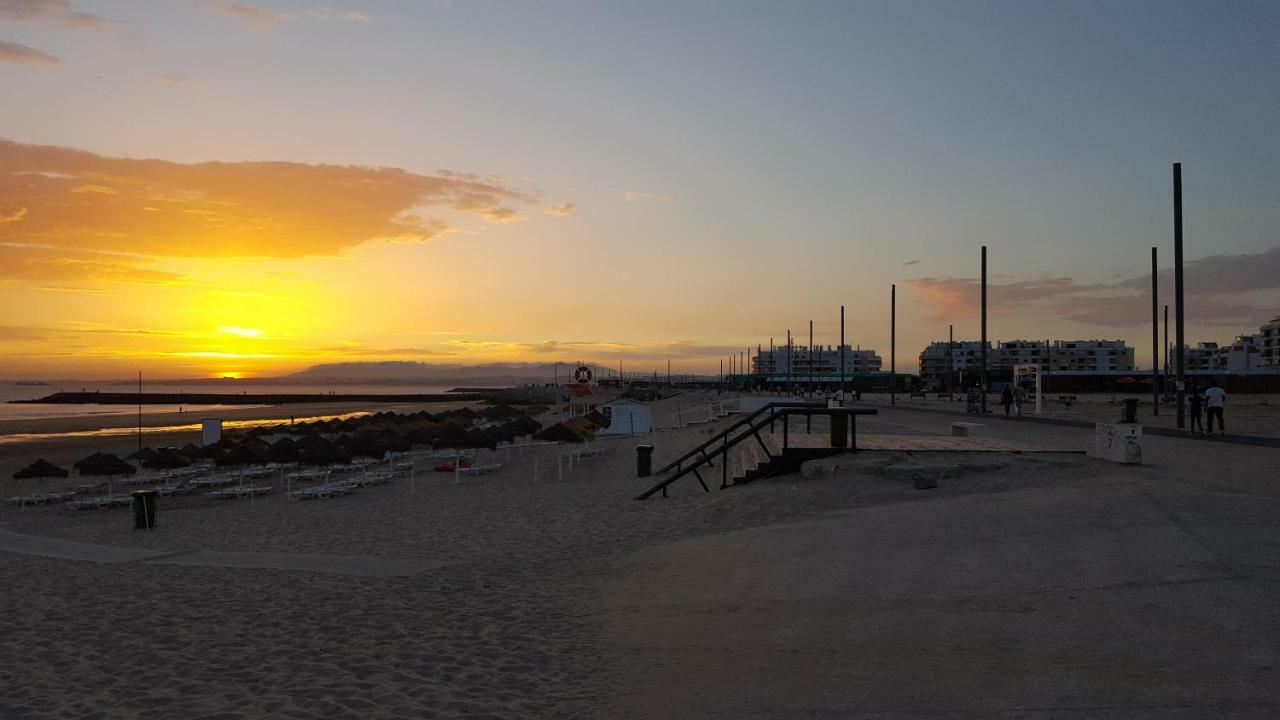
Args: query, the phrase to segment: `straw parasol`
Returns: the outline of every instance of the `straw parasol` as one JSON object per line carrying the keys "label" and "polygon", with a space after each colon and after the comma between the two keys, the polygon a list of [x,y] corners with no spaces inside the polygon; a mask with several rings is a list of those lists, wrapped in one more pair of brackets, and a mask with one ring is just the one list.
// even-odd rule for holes
{"label": "straw parasol", "polygon": [[108,495],[112,494],[110,478],[116,476],[137,474],[137,468],[116,455],[107,453],[95,453],[73,464],[81,476],[106,476],[108,480]]}
{"label": "straw parasol", "polygon": [[152,453],[151,457],[141,460],[142,466],[151,469],[173,469],[186,467],[192,464],[192,460],[186,455],[174,448],[163,448]]}
{"label": "straw parasol", "polygon": [[53,477],[64,478],[68,477],[69,473],[66,469],[61,468],[46,460],[39,459],[27,466],[13,473],[14,480],[35,479]]}
{"label": "straw parasol", "polygon": [[150,447],[145,447],[137,451],[126,457],[127,460],[144,463],[147,461],[153,459],[158,452]]}
{"label": "straw parasol", "polygon": [[318,442],[308,442],[305,447],[299,442],[299,462],[306,464],[313,465],[349,464],[352,456],[334,443],[320,438]]}

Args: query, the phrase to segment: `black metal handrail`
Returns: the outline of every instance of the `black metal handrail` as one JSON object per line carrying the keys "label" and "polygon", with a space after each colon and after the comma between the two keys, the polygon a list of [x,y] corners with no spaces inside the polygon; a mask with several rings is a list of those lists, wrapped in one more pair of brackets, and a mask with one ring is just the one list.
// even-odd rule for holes
{"label": "black metal handrail", "polygon": [[822,404],[810,402],[783,401],[766,404],[746,417],[741,418],[714,435],[709,439],[656,471],[655,474],[662,474],[680,466],[684,462],[699,454],[706,455],[706,449],[718,441],[728,436],[729,433],[768,411],[772,418],[773,410],[780,408],[809,408],[826,407]]}
{"label": "black metal handrail", "polygon": [[[877,415],[879,410],[866,408],[831,408],[816,403],[771,403],[735,423],[684,455],[676,461],[665,466],[659,473],[676,468],[676,473],[647,490],[634,499],[643,500],[660,491],[666,496],[666,488],[677,480],[692,472],[705,493],[710,491],[698,470],[702,465],[713,465],[712,458],[715,454],[720,454],[722,466],[722,489],[728,485],[728,453],[730,449],[749,437],[754,437],[760,444],[766,455],[772,460],[774,456],[759,435],[760,430],[773,424],[780,416],[783,420],[783,451],[788,450],[789,420],[790,415],[847,415],[850,421],[849,426],[848,449],[856,452],[856,415]],[[730,433],[745,425],[746,429],[730,441]],[[708,454],[707,447],[720,440],[722,445]],[[682,467],[683,461],[694,460],[692,464]],[[768,417],[760,417],[766,409],[770,411]]]}

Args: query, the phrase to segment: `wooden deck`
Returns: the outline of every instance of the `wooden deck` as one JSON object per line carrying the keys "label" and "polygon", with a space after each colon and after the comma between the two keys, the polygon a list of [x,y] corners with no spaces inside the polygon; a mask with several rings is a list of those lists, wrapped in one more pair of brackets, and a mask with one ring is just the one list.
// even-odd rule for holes
{"label": "wooden deck", "polygon": [[[861,451],[954,452],[1012,452],[1019,453],[1074,452],[1079,451],[1047,447],[1011,440],[988,437],[962,437],[938,435],[899,435],[859,433],[857,437],[857,449]],[[827,433],[812,433],[790,432],[788,439],[789,446],[798,449],[831,449],[830,438]],[[777,439],[777,445],[781,446],[781,433],[774,433],[763,437]]]}

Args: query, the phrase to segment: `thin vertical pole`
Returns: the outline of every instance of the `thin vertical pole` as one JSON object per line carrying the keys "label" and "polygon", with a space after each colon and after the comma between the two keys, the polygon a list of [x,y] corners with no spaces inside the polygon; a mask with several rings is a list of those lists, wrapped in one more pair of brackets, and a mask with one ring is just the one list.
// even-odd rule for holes
{"label": "thin vertical pole", "polygon": [[949,334],[947,360],[948,365],[947,370],[947,390],[948,394],[954,393],[954,325],[949,323]]}
{"label": "thin vertical pole", "polygon": [[720,360],[720,380],[722,383],[725,381],[724,366],[724,360],[722,357]]}
{"label": "thin vertical pole", "polygon": [[1159,351],[1158,280],[1157,247],[1152,246],[1151,251],[1152,281],[1152,387],[1153,415],[1159,416]]}
{"label": "thin vertical pole", "polygon": [[890,353],[891,357],[890,370],[890,396],[891,404],[896,404],[896,284],[891,284],[891,344]]}
{"label": "thin vertical pole", "polygon": [[1184,317],[1183,240],[1182,195],[1182,182],[1181,163],[1173,163],[1174,214],[1175,315],[1175,357],[1177,420],[1176,427],[1182,430],[1185,426],[1185,354]]}
{"label": "thin vertical pole", "polygon": [[809,372],[808,391],[812,393],[814,378],[814,353],[813,330],[813,321],[809,320],[809,351],[808,360]]}
{"label": "thin vertical pole", "polygon": [[846,392],[845,372],[846,374],[845,355],[846,340],[845,337],[845,306],[841,305],[840,310],[840,389],[842,394]]}
{"label": "thin vertical pole", "polygon": [[142,372],[140,369],[138,377],[138,447],[139,453],[142,449]]}
{"label": "thin vertical pole", "polygon": [[1164,349],[1163,359],[1162,386],[1162,391],[1167,392],[1167,387],[1169,372],[1169,308],[1167,302],[1163,308],[1164,341],[1163,345]]}
{"label": "thin vertical pole", "polygon": [[787,333],[787,370],[786,379],[788,393],[791,389],[792,379],[792,361],[793,363],[791,331],[788,328]]}
{"label": "thin vertical pole", "polygon": [[983,245],[981,249],[981,327],[980,350],[980,377],[981,413],[985,415],[987,411],[987,369],[988,364],[987,351],[987,246]]}

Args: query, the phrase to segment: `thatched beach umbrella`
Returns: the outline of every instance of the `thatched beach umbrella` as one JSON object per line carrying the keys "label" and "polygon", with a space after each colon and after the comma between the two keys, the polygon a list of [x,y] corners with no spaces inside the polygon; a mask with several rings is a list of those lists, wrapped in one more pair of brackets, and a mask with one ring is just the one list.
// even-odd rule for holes
{"label": "thatched beach umbrella", "polygon": [[141,461],[143,467],[160,470],[186,467],[192,464],[192,460],[186,455],[174,448],[164,448],[152,453],[151,457]]}
{"label": "thatched beach umbrella", "polygon": [[260,451],[248,444],[236,446],[217,454],[214,459],[215,467],[224,467],[253,464],[263,462],[264,451]]}
{"label": "thatched beach umbrella", "polygon": [[263,453],[263,457],[267,462],[284,463],[288,463],[297,461],[299,455],[299,451],[297,445],[292,439],[285,437],[278,440],[274,443]]}
{"label": "thatched beach umbrella", "polygon": [[51,477],[66,478],[69,474],[68,470],[61,468],[46,460],[40,458],[26,467],[19,470],[12,475],[15,480],[32,479],[37,479]]}
{"label": "thatched beach umbrella", "polygon": [[40,479],[50,477],[66,478],[69,472],[44,459],[39,459],[27,466],[13,473],[14,480],[35,479]]}
{"label": "thatched beach umbrella", "polygon": [[580,429],[575,427],[571,427],[566,423],[557,423],[546,428],[540,431],[533,436],[535,439],[554,442],[561,442],[582,443],[587,439],[587,435],[581,433]]}
{"label": "thatched beach umbrella", "polygon": [[74,464],[80,476],[106,476],[108,483],[108,495],[112,495],[111,478],[115,476],[132,475],[137,473],[137,468],[116,455],[107,453],[95,453]]}
{"label": "thatched beach umbrella", "polygon": [[157,451],[149,447],[145,447],[127,456],[126,459],[131,461],[144,463],[156,456]]}
{"label": "thatched beach umbrella", "polygon": [[300,442],[299,462],[311,465],[349,464],[351,460],[351,455],[330,441],[321,440],[320,443],[308,443],[306,447],[302,447]]}

